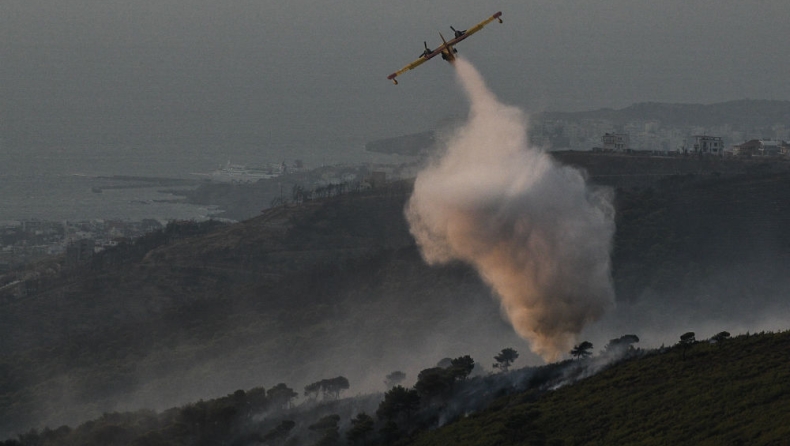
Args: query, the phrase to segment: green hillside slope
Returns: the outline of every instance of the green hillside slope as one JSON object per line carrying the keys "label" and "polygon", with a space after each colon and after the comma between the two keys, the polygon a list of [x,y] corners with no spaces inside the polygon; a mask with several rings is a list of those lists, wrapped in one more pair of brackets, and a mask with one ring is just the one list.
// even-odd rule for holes
{"label": "green hillside slope", "polygon": [[778,334],[763,334],[738,337],[720,344],[698,343],[687,351],[684,360],[679,347],[622,363],[593,377],[542,395],[522,394],[499,400],[495,407],[421,436],[408,444],[417,446],[442,445],[745,445],[789,444],[790,425],[787,421],[790,403],[790,332]]}
{"label": "green hillside slope", "polygon": [[8,446],[115,445],[173,445],[177,444],[257,446],[261,444],[314,445],[362,444],[371,446],[394,444],[402,446],[455,445],[750,445],[787,444],[790,427],[785,420],[790,406],[790,358],[786,353],[790,345],[790,332],[744,335],[713,344],[707,341],[654,350],[630,350],[626,358],[607,363],[612,357],[603,354],[585,359],[462,379],[442,390],[436,387],[437,368],[425,369],[413,391],[416,398],[410,409],[395,401],[396,387],[391,392],[344,398],[309,399],[294,406],[279,397],[276,389],[293,390],[282,386],[237,391],[221,398],[187,404],[157,413],[149,410],[107,414],[74,427],[28,431],[0,444]]}

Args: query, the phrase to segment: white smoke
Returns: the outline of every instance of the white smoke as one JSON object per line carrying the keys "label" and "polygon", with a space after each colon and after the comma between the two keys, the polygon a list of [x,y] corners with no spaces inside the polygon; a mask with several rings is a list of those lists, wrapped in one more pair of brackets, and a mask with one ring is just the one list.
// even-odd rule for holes
{"label": "white smoke", "polygon": [[501,104],[487,88],[481,76],[470,63],[460,59],[455,62],[457,74],[471,105],[468,119],[449,139],[442,157],[418,174],[406,212],[411,230],[427,262],[434,264],[459,260],[472,264],[500,298],[503,311],[519,335],[529,341],[534,352],[551,362],[568,352],[585,325],[600,318],[615,301],[610,272],[610,253],[614,227],[614,215],[611,190],[591,187],[580,170],[559,164],[543,151],[528,144],[526,116],[520,109]]}

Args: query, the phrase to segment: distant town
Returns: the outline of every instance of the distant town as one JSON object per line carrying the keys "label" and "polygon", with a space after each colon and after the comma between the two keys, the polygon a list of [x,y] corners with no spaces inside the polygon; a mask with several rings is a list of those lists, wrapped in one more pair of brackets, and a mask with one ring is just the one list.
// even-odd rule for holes
{"label": "distant town", "polygon": [[76,264],[89,260],[93,253],[117,245],[120,240],[136,238],[164,227],[162,223],[154,219],[145,219],[141,221],[99,220],[69,222],[71,221],[58,222],[35,220],[0,222],[0,274],[18,266],[52,255],[65,255],[66,264]]}
{"label": "distant town", "polygon": [[640,152],[666,156],[697,154],[723,156],[790,156],[790,144],[786,141],[788,132],[784,125],[758,131],[759,137],[738,143],[733,142],[743,140],[744,132],[723,128],[715,129],[662,127],[658,121],[630,122],[619,132],[608,132],[602,130],[616,127],[607,121],[581,123],[551,120],[535,123],[531,140],[532,144],[539,147],[548,147],[554,150],[591,150],[595,152],[618,152],[625,153]]}
{"label": "distant town", "polygon": [[638,104],[619,110],[606,109],[589,112],[567,113],[542,113],[531,117],[530,139],[533,146],[554,150],[639,152],[663,155],[704,154],[726,156],[787,156],[790,138],[790,104],[786,101],[764,101],[744,100],[710,105],[645,103]]}
{"label": "distant town", "polygon": [[[298,159],[292,164],[284,162],[275,164],[262,175],[263,168],[228,164],[219,170],[208,174],[208,181],[194,183],[199,185],[194,191],[163,189],[168,192],[185,196],[187,201],[220,201],[226,211],[239,204],[226,203],[212,193],[218,190],[224,192],[232,191],[231,197],[244,196],[250,198],[252,210],[238,218],[243,219],[255,215],[264,208],[338,195],[346,191],[356,191],[380,187],[389,180],[413,174],[411,170],[404,172],[398,167],[382,165],[352,166],[347,165],[325,166],[314,169],[305,169]],[[0,221],[0,275],[49,256],[64,256],[64,266],[68,267],[88,262],[95,253],[164,228],[168,222],[150,218],[137,221],[114,219],[97,219],[82,221],[51,221],[36,219]],[[166,187],[185,184],[185,180],[174,180],[144,177],[117,177],[112,177],[118,184],[110,188],[136,188],[142,185]],[[221,216],[215,216],[211,219],[229,220]],[[184,201],[175,198],[174,202]]]}

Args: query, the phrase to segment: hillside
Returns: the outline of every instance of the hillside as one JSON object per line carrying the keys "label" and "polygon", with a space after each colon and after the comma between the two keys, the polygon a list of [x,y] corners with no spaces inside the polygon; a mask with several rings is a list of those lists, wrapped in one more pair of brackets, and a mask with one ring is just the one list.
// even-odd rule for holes
{"label": "hillside", "polygon": [[[34,427],[75,424],[106,412],[145,408],[161,410],[201,398],[215,398],[240,389],[285,383],[298,388],[316,380],[343,374],[353,383],[354,392],[380,392],[385,374],[402,369],[412,380],[421,369],[443,357],[488,358],[505,346],[517,346],[523,364],[539,364],[500,316],[496,302],[473,270],[459,264],[433,269],[424,264],[403,220],[403,207],[410,192],[409,183],[397,183],[385,189],[343,195],[273,209],[238,224],[173,223],[164,230],[106,251],[78,269],[69,269],[53,260],[1,278],[5,284],[19,280],[20,295],[4,291],[0,297],[0,438]],[[648,347],[676,341],[678,333],[694,329],[702,338],[724,329],[737,332],[783,328],[790,311],[787,293],[790,289],[789,232],[790,173],[752,163],[696,169],[702,164],[687,164],[682,174],[650,177],[649,160],[614,160],[620,171],[603,162],[605,157],[584,160],[569,152],[571,163],[589,166],[591,178],[604,184],[615,175],[641,174],[651,178],[649,185],[616,190],[617,223],[612,268],[619,305],[585,335],[596,344],[624,333],[637,333]]]}
{"label": "hillside", "polygon": [[[790,395],[786,383],[790,376],[790,359],[785,353],[790,346],[790,332],[748,334],[712,343],[705,341],[654,350],[631,349],[618,359],[609,348],[599,356],[459,380],[444,390],[437,389],[437,368],[424,369],[412,390],[396,387],[385,393],[338,399],[330,397],[306,401],[293,407],[278,396],[284,387],[241,389],[221,398],[192,403],[162,411],[114,412],[77,426],[30,431],[1,443],[7,446],[109,445],[231,444],[236,445],[283,444],[293,445],[390,444],[422,446],[439,445],[659,445],[784,444],[790,429],[785,419],[790,406]],[[411,410],[394,404],[402,392],[415,392]]]}
{"label": "hillside", "polygon": [[[401,218],[406,192],[395,187],[386,192],[344,197],[292,208],[276,209],[239,224],[218,226],[193,235],[177,224],[164,232],[102,254],[80,270],[62,270],[49,278],[31,281],[30,294],[21,298],[1,296],[0,433],[11,434],[23,426],[72,424],[108,411],[145,407],[163,409],[177,403],[219,396],[240,388],[267,385],[278,379],[297,386],[331,375],[344,374],[362,389],[380,389],[383,376],[399,367],[411,375],[424,357],[489,351],[517,340],[501,318],[486,289],[473,273],[460,266],[436,269],[424,266]],[[467,333],[474,326],[483,327],[472,336]]]}
{"label": "hillside", "polygon": [[790,346],[790,332],[778,334],[745,335],[719,344],[699,343],[691,347],[683,357],[680,346],[617,365],[595,376],[542,395],[530,392],[501,399],[489,409],[406,443],[417,446],[440,445],[511,445],[534,444],[561,445],[663,445],[786,444],[790,429],[785,417],[790,409],[790,390],[787,383],[790,378],[790,360],[786,353]]}

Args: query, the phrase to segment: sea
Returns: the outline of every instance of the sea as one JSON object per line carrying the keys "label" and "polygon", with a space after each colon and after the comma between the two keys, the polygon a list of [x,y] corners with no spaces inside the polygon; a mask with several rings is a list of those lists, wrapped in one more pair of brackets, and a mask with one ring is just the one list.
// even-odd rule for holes
{"label": "sea", "polygon": [[289,164],[298,159],[308,168],[341,164],[388,163],[394,161],[391,156],[367,152],[361,139],[337,139],[333,141],[322,140],[319,144],[292,142],[273,147],[241,146],[202,146],[198,144],[107,144],[43,142],[38,144],[12,145],[0,140],[0,222],[15,222],[27,220],[60,221],[82,221],[100,219],[115,219],[133,221],[151,218],[165,222],[176,219],[205,220],[220,212],[217,208],[186,203],[168,191],[197,187],[197,184],[164,186],[131,180],[127,177],[163,178],[200,181],[202,177],[195,174],[212,172],[229,162],[245,165],[262,165],[285,162]]}

